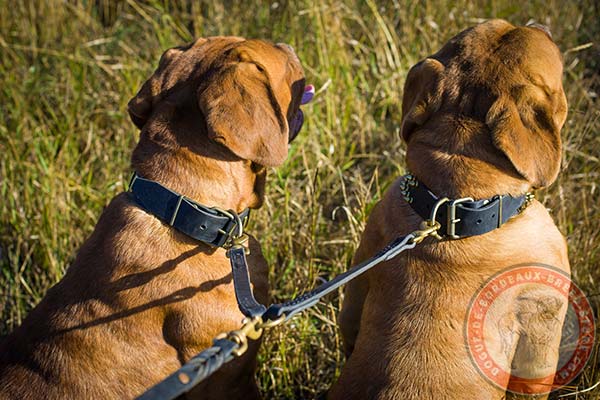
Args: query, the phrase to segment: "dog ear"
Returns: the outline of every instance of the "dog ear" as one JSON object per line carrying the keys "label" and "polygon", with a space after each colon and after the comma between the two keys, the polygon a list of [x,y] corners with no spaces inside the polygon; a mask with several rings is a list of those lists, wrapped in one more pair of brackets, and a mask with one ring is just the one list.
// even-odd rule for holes
{"label": "dog ear", "polygon": [[152,108],[152,84],[151,82],[153,78],[146,81],[133,99],[128,102],[128,111],[130,118],[137,128],[141,130],[150,116]]}
{"label": "dog ear", "polygon": [[[160,59],[158,68],[153,74],[142,86],[134,98],[128,102],[128,112],[133,123],[141,130],[149,118],[152,113],[153,105],[156,101],[162,90],[160,77],[166,68],[177,56],[183,52],[183,47],[175,47],[164,52]],[[206,39],[199,39],[194,45],[199,42]]]}
{"label": "dog ear", "polygon": [[446,67],[436,59],[428,58],[412,67],[408,74],[404,87],[402,107],[402,115],[401,132],[403,139],[407,142],[411,134],[417,127],[421,126],[430,118],[432,114],[439,110],[442,102],[443,85],[442,73]]}
{"label": "dog ear", "polygon": [[501,94],[491,106],[486,116],[486,124],[491,132],[493,144],[506,155],[518,172],[531,183],[533,188],[547,187],[556,179],[559,171],[561,158],[561,144],[560,131],[566,119],[567,103],[562,87],[554,93],[545,87],[541,88],[533,85],[521,85],[511,89],[510,94]]}
{"label": "dog ear", "polygon": [[225,146],[239,157],[264,166],[280,166],[287,156],[289,130],[288,123],[274,94],[268,75],[261,65],[251,62],[242,61],[233,63],[216,72],[207,86],[200,88],[199,99],[199,108],[205,116],[209,138]]}

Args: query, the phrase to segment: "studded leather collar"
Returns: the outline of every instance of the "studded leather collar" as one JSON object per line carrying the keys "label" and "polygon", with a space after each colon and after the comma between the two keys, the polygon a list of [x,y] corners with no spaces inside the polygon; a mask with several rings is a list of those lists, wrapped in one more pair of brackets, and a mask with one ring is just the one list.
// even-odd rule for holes
{"label": "studded leather collar", "polygon": [[441,226],[438,231],[440,235],[454,239],[485,234],[500,227],[510,219],[521,213],[535,197],[531,192],[518,197],[513,197],[509,195],[496,195],[488,199],[476,200],[469,198],[454,199],[440,198],[412,175],[408,174],[404,176],[400,184],[403,196],[417,214],[427,221],[438,222]]}

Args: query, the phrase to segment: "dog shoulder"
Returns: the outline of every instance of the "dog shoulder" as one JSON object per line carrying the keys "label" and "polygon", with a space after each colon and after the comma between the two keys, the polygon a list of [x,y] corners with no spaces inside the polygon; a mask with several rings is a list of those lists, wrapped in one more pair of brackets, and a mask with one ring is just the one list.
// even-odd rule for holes
{"label": "dog shoulder", "polygon": [[530,246],[521,247],[531,254],[539,254],[540,259],[560,269],[565,273],[570,274],[567,243],[565,238],[555,223],[549,211],[545,206],[535,200],[525,211],[521,217],[522,221],[516,218],[514,222],[518,222],[518,235],[520,243],[529,242]]}
{"label": "dog shoulder", "polygon": [[[100,254],[104,263],[114,263],[118,265],[142,265],[147,263],[149,255],[156,254],[167,256],[172,252],[171,240],[164,239],[170,236],[168,228],[158,219],[137,206],[129,193],[121,193],[114,198],[104,210],[92,234],[79,251],[78,258],[91,256],[97,258]],[[151,253],[147,249],[152,249]]]}

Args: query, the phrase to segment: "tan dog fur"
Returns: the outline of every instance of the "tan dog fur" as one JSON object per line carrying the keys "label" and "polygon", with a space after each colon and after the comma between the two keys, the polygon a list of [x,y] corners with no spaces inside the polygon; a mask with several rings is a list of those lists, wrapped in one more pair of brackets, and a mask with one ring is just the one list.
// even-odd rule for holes
{"label": "tan dog fur", "polygon": [[[115,197],[104,211],[92,235],[84,244],[63,279],[48,291],[47,295],[25,320],[0,346],[0,399],[123,399],[135,397],[173,372],[194,355],[210,345],[218,333],[238,328],[243,317],[237,306],[232,284],[230,265],[223,248],[216,249],[186,237],[138,207],[127,192]],[[265,179],[265,166],[280,165],[287,155],[289,131],[288,122],[296,115],[304,87],[303,69],[289,46],[239,38],[217,37],[198,40],[190,45],[165,51],[158,68],[129,105],[130,117],[141,130],[140,140],[133,153],[132,166],[141,176],[152,179],[205,205],[241,211],[247,207],[256,208],[262,204]],[[259,394],[254,378],[258,342],[254,342],[243,357],[232,362],[190,393],[187,398],[217,399],[258,398]],[[267,266],[256,240],[251,237],[249,263],[256,296],[263,303],[268,300]]]}
{"label": "tan dog fur", "polygon": [[[567,107],[561,81],[562,63],[560,52],[547,33],[534,27],[516,27],[502,20],[493,20],[464,31],[449,41],[439,52],[414,66],[409,73],[404,91],[402,135],[407,144],[407,164],[410,171],[439,197],[483,199],[499,194],[521,195],[531,189],[547,186],[556,179],[561,157],[560,130],[566,118]],[[506,391],[487,382],[478,372],[468,356],[463,331],[469,301],[485,281],[500,270],[519,263],[534,262],[549,264],[569,273],[566,243],[545,208],[535,200],[523,213],[488,234],[456,240],[426,239],[423,244],[369,271],[347,287],[339,320],[348,358],[340,377],[329,394],[329,399],[502,399]],[[375,255],[387,243],[418,228],[422,220],[403,199],[398,180],[390,188],[371,214],[354,261],[358,263]],[[518,361],[520,370],[554,375],[560,332],[567,305],[565,300],[554,295],[553,317],[558,320],[546,353],[553,366],[543,371],[536,370],[536,360],[531,358],[516,360],[515,351],[520,338],[516,337],[506,360],[501,360],[509,371],[511,362]],[[528,290],[522,290],[506,305],[519,309],[528,298]],[[501,346],[499,338],[490,339],[492,348]],[[527,333],[527,326],[520,326],[520,332]]]}

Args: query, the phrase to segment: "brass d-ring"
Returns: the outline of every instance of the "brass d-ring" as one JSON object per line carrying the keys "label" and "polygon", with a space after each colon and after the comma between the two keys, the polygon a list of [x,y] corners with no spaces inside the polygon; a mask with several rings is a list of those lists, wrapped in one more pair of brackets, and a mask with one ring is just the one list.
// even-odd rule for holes
{"label": "brass d-ring", "polygon": [[267,328],[265,329],[272,328],[279,325],[284,322],[286,318],[286,314],[283,314],[274,320],[267,320],[262,322],[257,325],[257,328],[262,329]]}
{"label": "brass d-ring", "polygon": [[437,201],[433,208],[428,221],[428,226],[433,226],[435,225],[437,213],[441,205],[445,203],[451,201],[446,197],[443,198]]}

